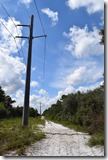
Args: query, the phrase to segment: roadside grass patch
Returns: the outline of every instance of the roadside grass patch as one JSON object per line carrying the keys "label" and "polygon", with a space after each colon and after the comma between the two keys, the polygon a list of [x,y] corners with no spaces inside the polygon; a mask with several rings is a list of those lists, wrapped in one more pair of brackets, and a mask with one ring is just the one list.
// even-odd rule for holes
{"label": "roadside grass patch", "polygon": [[23,128],[22,125],[22,120],[21,118],[3,119],[0,122],[0,156],[2,156],[8,151],[12,151],[16,150],[19,155],[22,155],[20,154],[24,153],[26,146],[27,146],[45,137],[45,135],[40,129],[38,126],[38,124],[45,125],[45,120],[39,117],[31,118],[30,116],[29,121],[29,125],[27,127]]}
{"label": "roadside grass patch", "polygon": [[74,130],[79,132],[83,132],[87,133],[88,131],[87,127],[82,126],[73,124],[73,123],[65,121],[64,121],[62,122],[61,123],[61,124],[71,129],[75,129]]}
{"label": "roadside grass patch", "polygon": [[104,133],[97,133],[93,135],[92,135],[90,139],[89,140],[88,144],[89,146],[100,145],[104,146]]}

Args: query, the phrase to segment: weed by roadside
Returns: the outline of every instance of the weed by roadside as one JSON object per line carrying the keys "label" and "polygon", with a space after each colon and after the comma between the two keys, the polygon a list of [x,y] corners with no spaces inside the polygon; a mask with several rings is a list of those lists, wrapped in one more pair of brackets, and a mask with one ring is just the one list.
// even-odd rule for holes
{"label": "weed by roadside", "polygon": [[104,145],[104,133],[97,133],[93,135],[92,135],[88,143],[89,146],[100,145]]}

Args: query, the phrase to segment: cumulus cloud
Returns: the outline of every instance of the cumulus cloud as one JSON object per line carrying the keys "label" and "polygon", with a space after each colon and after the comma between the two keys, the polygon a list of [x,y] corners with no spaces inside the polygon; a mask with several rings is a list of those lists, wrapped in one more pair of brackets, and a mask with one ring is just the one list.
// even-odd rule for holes
{"label": "cumulus cloud", "polygon": [[[22,78],[22,74],[26,73],[25,72],[25,66],[22,62],[22,59],[17,56],[17,52],[18,52],[17,48],[18,46],[19,50],[20,49],[22,45],[20,39],[16,40],[16,42],[15,44],[15,42],[14,39],[2,24],[0,24],[0,84],[6,92],[8,94],[12,94],[14,93],[24,85]],[[5,20],[1,18],[2,23],[4,24],[13,35],[14,36],[15,36],[19,33],[21,36],[22,34],[20,26],[17,31],[11,19],[9,18],[6,22]],[[17,22],[14,18],[12,18],[15,24],[19,24],[21,22]],[[17,42],[17,47],[16,46],[16,45]]]}
{"label": "cumulus cloud", "polygon": [[23,106],[24,104],[24,94],[22,90],[20,89],[16,92],[16,96],[15,94],[14,100],[16,101],[14,104],[14,106]]}
{"label": "cumulus cloud", "polygon": [[31,81],[31,85],[30,83],[31,87],[39,87],[39,83],[36,81]]}
{"label": "cumulus cloud", "polygon": [[47,94],[46,90],[42,89],[37,92],[41,95],[46,95],[47,97],[48,92]]}
{"label": "cumulus cloud", "polygon": [[55,81],[51,83],[51,86],[58,89],[64,89],[68,87],[66,86],[72,86],[74,87],[79,85],[80,86],[86,85],[90,85],[94,83],[96,83],[96,82],[101,80],[103,76],[102,76],[104,71],[103,70],[99,65],[95,63],[85,62],[84,65],[81,65],[80,62],[78,66],[73,65],[75,66],[74,67],[64,68],[59,69],[57,74],[56,77],[57,77]]}
{"label": "cumulus cloud", "polygon": [[51,17],[52,23],[53,26],[57,24],[58,20],[58,12],[55,12],[48,8],[43,8],[45,9],[41,9],[42,12],[46,14],[50,19]]}
{"label": "cumulus cloud", "polygon": [[98,82],[94,84],[87,87],[81,86],[79,86],[76,90],[76,92],[79,91],[83,92],[87,92],[89,90],[93,90],[97,88],[105,82],[103,81],[99,82]]}
{"label": "cumulus cloud", "polygon": [[[16,31],[16,27],[14,25],[15,24],[18,25],[16,24],[20,24],[20,22],[15,20],[16,19],[12,17],[11,19],[9,18],[6,22],[4,19],[0,18],[0,20],[2,23],[0,25],[0,37],[1,35],[0,44],[0,49],[3,53],[4,51],[6,55],[7,54],[17,53],[18,49],[20,49],[22,47],[23,43],[23,41],[21,44],[21,39],[16,39],[16,44],[14,38],[12,38],[18,35],[22,35],[22,27],[18,27]],[[8,29],[8,30],[3,26],[5,25]],[[12,35],[10,34],[11,33],[12,33]],[[14,21],[14,24],[13,23]],[[9,32],[10,31],[10,33]]]}
{"label": "cumulus cloud", "polygon": [[86,56],[100,55],[103,54],[104,48],[103,46],[99,44],[101,37],[99,34],[99,30],[98,29],[94,27],[93,30],[94,31],[89,31],[88,27],[86,25],[84,28],[76,27],[78,26],[74,26],[69,29],[69,33],[64,32],[63,34],[65,37],[69,39],[69,43],[65,46],[65,49],[70,52],[73,56],[80,58]]}
{"label": "cumulus cloud", "polygon": [[97,12],[105,10],[104,9],[104,1],[102,0],[86,0],[88,1],[84,0],[67,0],[66,4],[68,4],[66,5],[70,7],[70,9],[74,10],[75,9],[79,9],[81,7],[85,7],[88,13],[91,14]]}
{"label": "cumulus cloud", "polygon": [[64,80],[63,84],[68,85],[76,85],[86,83],[86,84],[91,83],[95,83],[98,79],[102,78],[103,72],[102,70],[98,69],[95,67],[88,68],[86,67],[79,67],[78,69],[74,70],[75,71],[71,74],[67,75],[65,79]]}
{"label": "cumulus cloud", "polygon": [[28,7],[29,7],[29,6],[32,1],[33,0],[20,0],[20,2]]}
{"label": "cumulus cloud", "polygon": [[83,80],[84,82],[84,77],[87,72],[86,69],[86,67],[81,67],[77,69],[73,72],[73,73],[67,76],[66,77],[65,81],[63,82],[67,85],[71,85],[81,83]]}

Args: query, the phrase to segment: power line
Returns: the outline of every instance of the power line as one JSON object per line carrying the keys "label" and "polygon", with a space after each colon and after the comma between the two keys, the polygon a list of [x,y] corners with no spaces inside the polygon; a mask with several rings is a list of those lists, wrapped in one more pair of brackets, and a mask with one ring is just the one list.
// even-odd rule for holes
{"label": "power line", "polygon": [[[45,36],[44,47],[44,57],[43,70],[43,88],[44,90],[45,80],[45,72],[46,68],[45,64],[46,58],[46,36]],[[37,11],[40,22],[44,35],[45,35],[45,29],[44,28],[41,17],[39,11],[36,1],[37,0],[34,0],[35,7]]]}
{"label": "power line", "polygon": [[14,24],[15,27],[16,25],[13,20],[11,16],[9,14],[4,6],[1,2],[0,0],[0,3],[3,9],[4,9],[8,16]]}
{"label": "power line", "polygon": [[45,36],[44,45],[44,57],[43,70],[43,90],[45,86],[44,87],[45,83],[45,77],[46,65],[45,66],[46,60],[46,38]]}
{"label": "power line", "polygon": [[36,1],[37,0],[34,0],[35,6],[39,17],[40,23],[44,34],[45,36],[45,31],[42,21],[39,11]]}
{"label": "power line", "polygon": [[5,25],[1,20],[0,18],[0,21],[1,23],[10,34],[13,38],[15,42],[16,46],[17,49],[20,57],[21,57],[21,55],[19,51],[19,49],[17,45],[15,37],[13,35]]}
{"label": "power line", "polygon": [[[5,11],[8,16],[11,20],[15,27],[18,35],[19,37],[19,35],[18,31],[17,26],[12,18],[4,6],[1,2],[0,0],[0,3],[2,7]],[[17,45],[17,43],[15,37],[11,34],[9,30],[8,31],[14,38],[18,52],[19,54],[19,49]],[[23,57],[24,59],[25,64],[26,66],[26,62],[23,49],[21,47]],[[1,22],[4,26],[7,30],[7,27]],[[21,41],[20,44],[21,46]],[[20,56],[21,56],[21,55],[20,54]]]}

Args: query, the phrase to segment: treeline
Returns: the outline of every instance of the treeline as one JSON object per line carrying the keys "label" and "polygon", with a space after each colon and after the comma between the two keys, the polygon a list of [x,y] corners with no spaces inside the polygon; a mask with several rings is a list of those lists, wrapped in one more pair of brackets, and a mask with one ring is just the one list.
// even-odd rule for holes
{"label": "treeline", "polygon": [[89,133],[92,134],[99,133],[103,133],[104,131],[104,84],[92,91],[90,90],[85,93],[78,91],[77,93],[73,93],[68,95],[63,95],[60,100],[58,100],[56,104],[54,104],[48,109],[44,111],[43,115],[53,120],[56,120],[60,122],[64,121],[87,128]]}
{"label": "treeline", "polygon": [[[13,107],[13,103],[15,103],[15,101],[11,99],[12,98],[8,95],[6,95],[4,91],[1,87],[0,85],[0,119],[3,118],[19,117],[23,116],[22,115],[23,109],[23,107],[17,106],[18,107]],[[38,116],[39,114],[37,110],[38,109],[31,108],[33,107],[29,107],[29,116],[32,117]]]}

